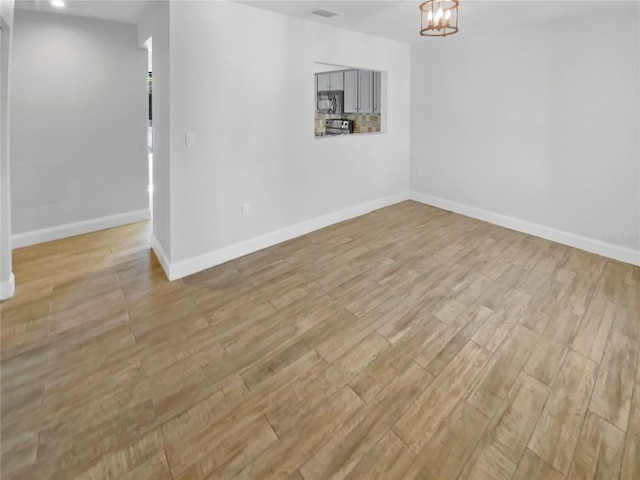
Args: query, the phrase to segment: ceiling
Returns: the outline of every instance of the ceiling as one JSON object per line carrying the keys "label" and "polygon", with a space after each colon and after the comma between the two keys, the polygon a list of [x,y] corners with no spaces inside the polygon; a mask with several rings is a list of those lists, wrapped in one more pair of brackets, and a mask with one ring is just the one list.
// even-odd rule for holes
{"label": "ceiling", "polygon": [[[313,0],[235,0],[238,3],[336,27],[410,43],[434,41],[418,35],[420,17],[418,7],[421,2],[414,0],[343,0],[339,1]],[[635,2],[620,2],[581,0],[567,1],[557,0],[543,1],[512,0],[504,1],[474,0],[461,0],[459,10],[460,34],[509,24],[513,25],[553,20],[628,6]],[[157,0],[66,0],[66,7],[62,9],[53,8],[48,0],[16,0],[16,9],[43,11],[138,24],[147,6]],[[311,10],[319,7],[340,12],[344,14],[331,18],[324,18],[309,14]]]}
{"label": "ceiling", "polygon": [[65,0],[66,5],[63,9],[59,9],[52,6],[48,0],[16,0],[16,10],[28,10],[62,14],[137,24],[142,19],[143,13],[147,6],[155,0]]}
{"label": "ceiling", "polygon": [[[370,1],[366,0],[346,1],[300,0],[277,1],[267,0],[235,0],[239,3],[337,27],[388,38],[408,43],[416,43],[435,40],[422,37],[418,33],[420,25],[419,5],[422,1],[406,0]],[[632,2],[618,2],[581,0],[567,1],[546,1],[542,0],[532,1],[519,0],[499,1],[473,0],[460,0],[459,17],[460,34],[501,25],[530,23],[553,20],[629,6]],[[319,7],[343,13],[343,15],[330,18],[324,18],[308,13],[312,10]]]}

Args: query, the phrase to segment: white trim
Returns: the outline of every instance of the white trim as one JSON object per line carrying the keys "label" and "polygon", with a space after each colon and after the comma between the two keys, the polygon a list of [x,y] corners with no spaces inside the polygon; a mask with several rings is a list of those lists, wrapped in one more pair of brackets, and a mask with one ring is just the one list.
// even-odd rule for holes
{"label": "white trim", "polygon": [[410,198],[418,202],[440,208],[521,232],[600,255],[634,265],[640,266],[640,251],[590,238],[538,224],[463,204],[426,194],[411,191]]}
{"label": "white trim", "polygon": [[164,271],[167,278],[170,278],[170,269],[171,265],[169,259],[161,245],[156,236],[152,233],[150,241],[152,249],[156,256]]}
{"label": "white trim", "polygon": [[168,276],[170,280],[178,279],[221,264],[226,262],[317,230],[370,212],[374,210],[395,204],[410,199],[408,191],[361,204],[321,216],[250,239],[227,246],[201,255],[170,264]]}
{"label": "white trim", "polygon": [[28,232],[16,234],[12,235],[12,248],[19,248],[69,237],[97,231],[143,221],[150,220],[151,214],[150,209],[144,209],[87,220],[56,226]]}
{"label": "white trim", "polygon": [[0,300],[5,300],[10,298],[14,296],[15,290],[15,277],[13,273],[11,273],[9,279],[5,281],[0,283]]}

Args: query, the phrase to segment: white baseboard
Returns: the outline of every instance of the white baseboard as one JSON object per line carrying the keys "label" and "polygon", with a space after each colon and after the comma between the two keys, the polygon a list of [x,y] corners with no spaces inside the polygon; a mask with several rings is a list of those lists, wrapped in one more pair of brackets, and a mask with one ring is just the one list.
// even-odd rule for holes
{"label": "white baseboard", "polygon": [[150,241],[152,249],[153,250],[167,277],[167,278],[171,279],[170,272],[170,268],[171,266],[169,258],[158,240],[154,234],[152,234]]}
{"label": "white baseboard", "polygon": [[14,296],[15,290],[15,277],[13,273],[11,273],[9,279],[0,283],[0,300],[5,300],[10,298]]}
{"label": "white baseboard", "polygon": [[12,248],[18,248],[74,236],[148,220],[152,217],[149,209],[143,209],[134,211],[82,221],[12,235]]}
{"label": "white baseboard", "polygon": [[640,266],[640,251],[605,242],[519,219],[515,218],[426,194],[411,191],[410,198],[418,202],[440,208],[497,225],[569,246],[617,260],[634,265]]}
{"label": "white baseboard", "polygon": [[[170,280],[178,279],[260,250],[334,224],[368,213],[374,210],[395,204],[409,199],[409,192],[402,193],[393,195],[361,204],[328,214],[287,227],[244,241],[234,244],[194,257],[170,264],[168,271],[168,276]],[[167,268],[163,266],[167,273]]]}

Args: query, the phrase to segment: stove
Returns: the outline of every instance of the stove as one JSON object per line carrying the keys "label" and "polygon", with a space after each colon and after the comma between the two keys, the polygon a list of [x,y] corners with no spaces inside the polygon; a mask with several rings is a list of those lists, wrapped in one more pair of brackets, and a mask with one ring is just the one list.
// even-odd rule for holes
{"label": "stove", "polygon": [[349,134],[353,133],[353,120],[331,119],[325,120],[325,135],[340,135]]}

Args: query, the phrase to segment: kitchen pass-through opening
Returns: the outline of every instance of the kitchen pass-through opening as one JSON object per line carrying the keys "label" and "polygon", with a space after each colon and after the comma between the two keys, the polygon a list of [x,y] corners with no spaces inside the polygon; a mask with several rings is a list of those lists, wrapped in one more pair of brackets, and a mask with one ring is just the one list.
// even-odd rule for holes
{"label": "kitchen pass-through opening", "polygon": [[386,132],[387,78],[387,72],[363,68],[338,65],[316,62],[314,76],[314,137],[319,138],[348,135]]}

